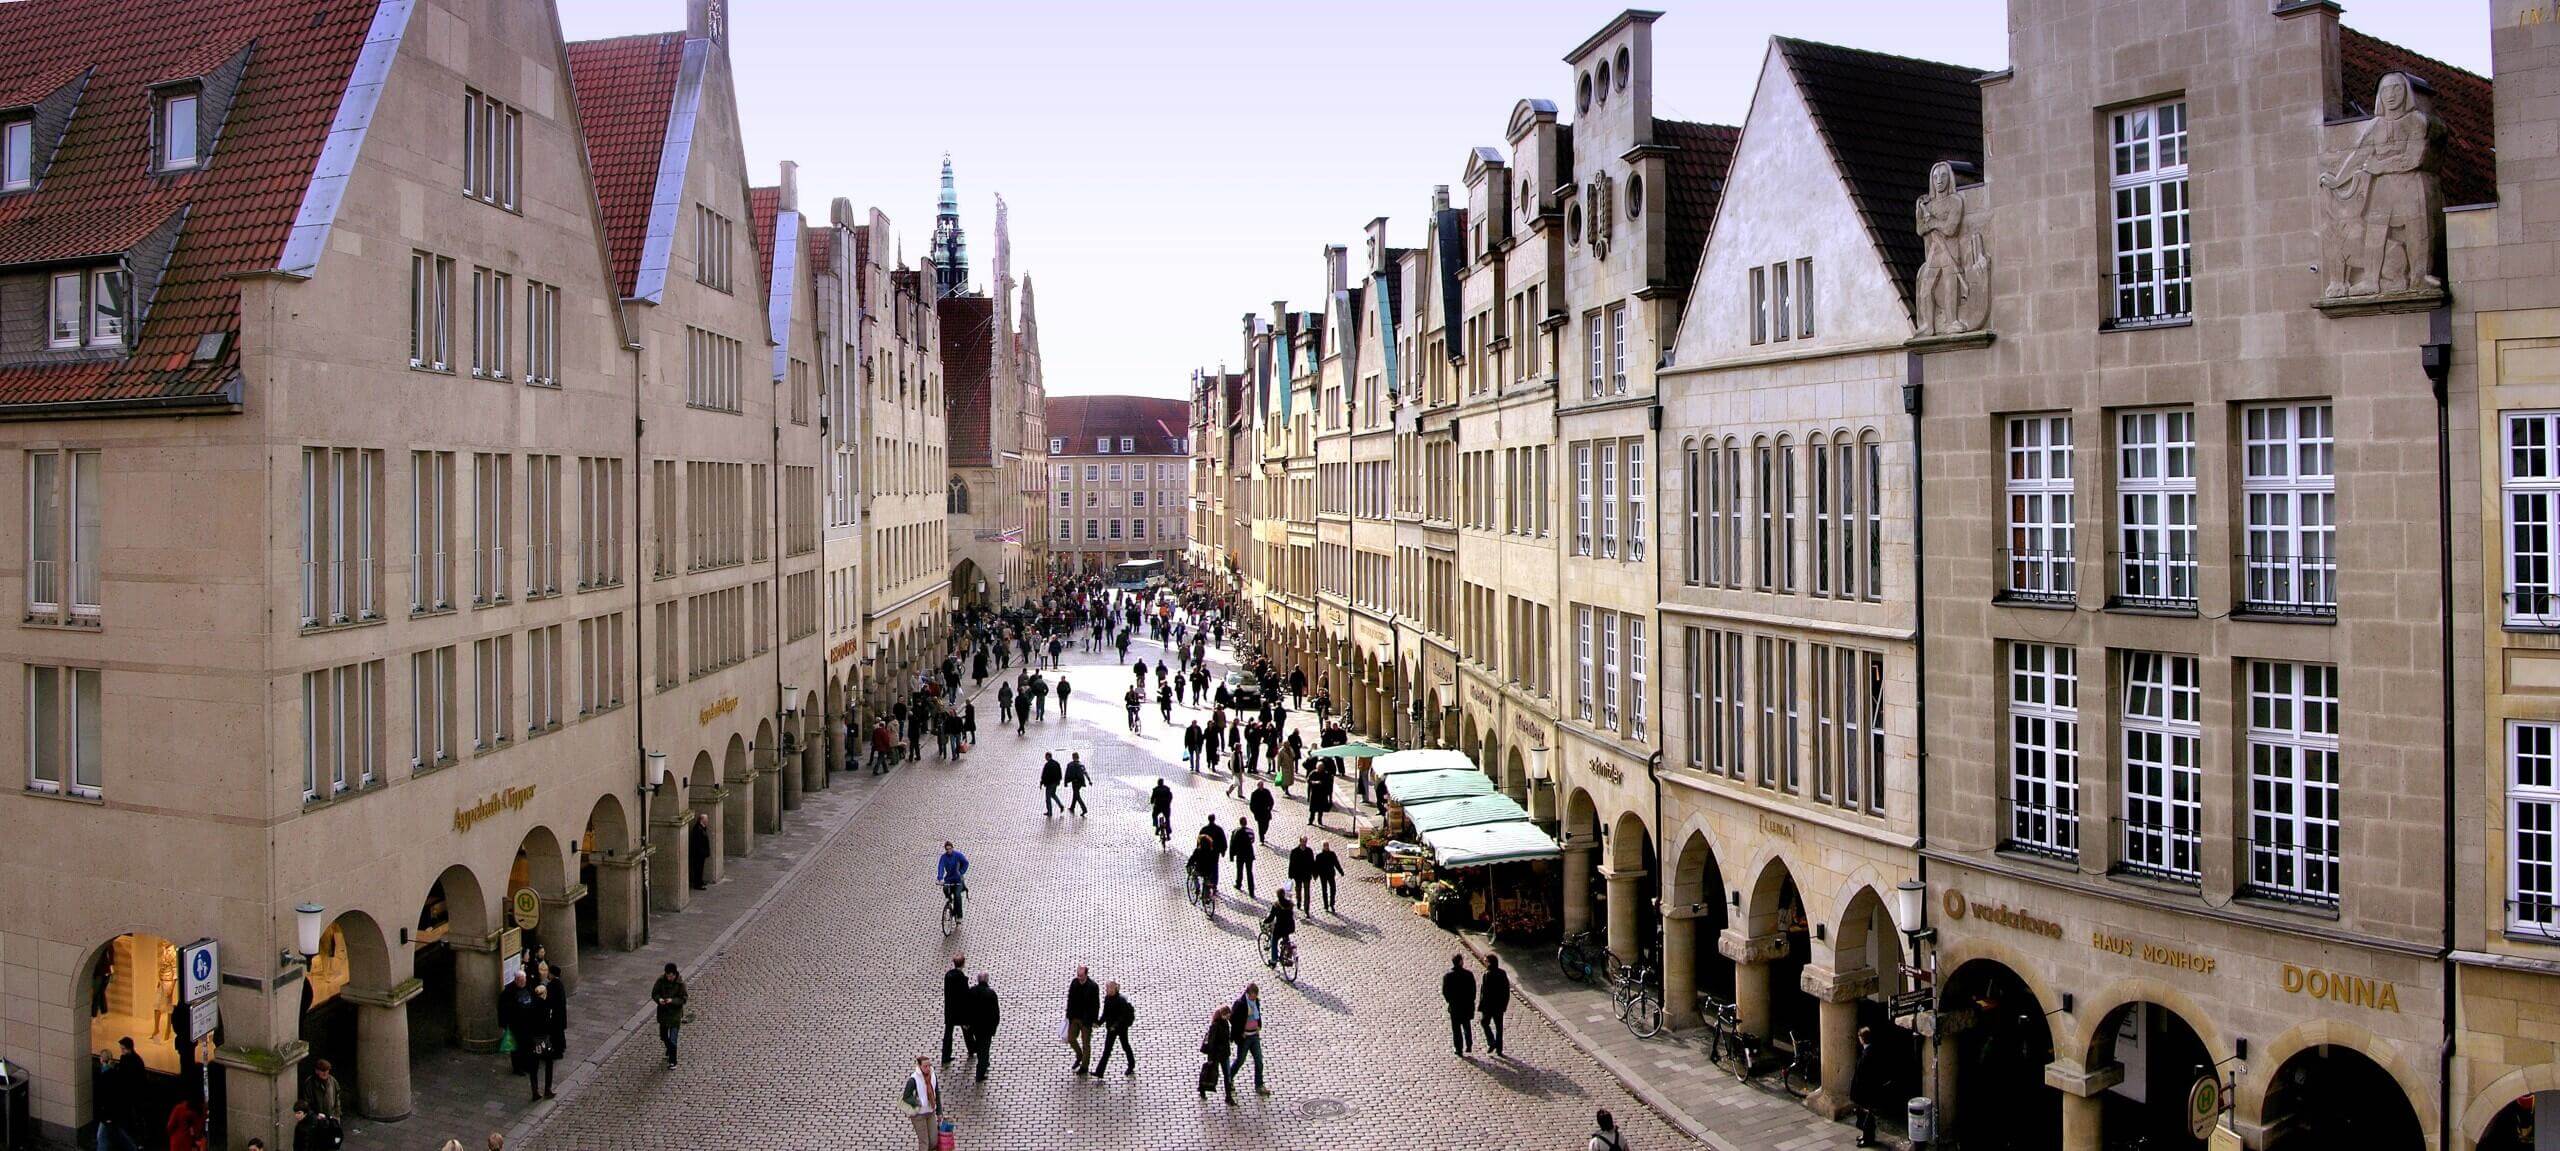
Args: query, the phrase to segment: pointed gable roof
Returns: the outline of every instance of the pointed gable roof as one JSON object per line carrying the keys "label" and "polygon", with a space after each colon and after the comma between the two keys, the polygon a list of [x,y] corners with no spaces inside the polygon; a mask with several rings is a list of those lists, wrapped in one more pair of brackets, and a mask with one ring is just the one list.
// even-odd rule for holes
{"label": "pointed gable roof", "polygon": [[1666,255],[1668,282],[1684,292],[1693,284],[1721,199],[1740,132],[1738,127],[1661,119],[1654,120],[1654,143],[1675,149],[1668,156]]}
{"label": "pointed gable roof", "polygon": [[1912,204],[1927,191],[1928,169],[1941,160],[1980,166],[1982,158],[1981,102],[1978,82],[1985,70],[1780,37],[1774,40],[1889,275],[1908,308],[1912,282],[1922,259],[1922,244],[1912,222]]}
{"label": "pointed gable roof", "polygon": [[[0,266],[103,258],[174,239],[154,284],[138,265],[133,294],[140,322],[129,356],[45,362],[28,359],[0,368],[0,406],[78,408],[237,404],[240,384],[236,338],[221,341],[217,355],[198,361],[202,337],[239,332],[240,275],[277,270],[332,137],[332,127],[370,40],[380,39],[395,53],[410,5],[398,1],[320,7],[303,0],[46,0],[0,4],[0,93],[37,101],[87,72],[86,85],[34,190],[0,197]],[[150,85],[229,65],[238,56],[243,64],[204,166],[166,176],[150,173]]]}
{"label": "pointed gable roof", "polygon": [[748,201],[752,236],[759,256],[759,280],[770,294],[775,288],[773,281],[776,223],[779,210],[781,189],[777,186],[749,187]]}
{"label": "pointed gable roof", "polygon": [[647,237],[683,63],[685,39],[681,33],[668,32],[571,43],[567,45],[572,79],[618,294],[625,299],[633,297]]}
{"label": "pointed gable roof", "polygon": [[2492,80],[2343,26],[2337,28],[2341,90],[2350,115],[2370,115],[2368,107],[2383,75],[2397,71],[2421,78],[2434,90],[2434,111],[2447,132],[2438,165],[2443,204],[2452,208],[2497,201]]}

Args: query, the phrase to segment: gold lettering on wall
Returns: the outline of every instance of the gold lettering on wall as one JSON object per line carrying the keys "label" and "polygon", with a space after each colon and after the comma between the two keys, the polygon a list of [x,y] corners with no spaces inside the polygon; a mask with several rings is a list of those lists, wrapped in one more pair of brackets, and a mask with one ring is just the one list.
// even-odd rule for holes
{"label": "gold lettering on wall", "polygon": [[519,810],[528,804],[534,796],[538,785],[527,785],[519,788],[512,787],[490,795],[476,803],[456,810],[453,822],[455,832],[460,833],[504,811]]}
{"label": "gold lettering on wall", "polygon": [[2212,956],[2164,944],[2143,941],[2102,931],[2092,931],[2089,944],[2097,950],[2175,969],[2210,975],[2216,970],[2219,961]]}
{"label": "gold lettering on wall", "polygon": [[740,701],[735,695],[726,695],[702,709],[699,715],[698,725],[707,726],[715,720],[736,710]]}
{"label": "gold lettering on wall", "polygon": [[2285,992],[2327,1001],[2394,1013],[2401,1013],[2396,985],[2390,981],[2340,972],[2301,968],[2292,964],[2283,964],[2280,970],[2280,986]]}

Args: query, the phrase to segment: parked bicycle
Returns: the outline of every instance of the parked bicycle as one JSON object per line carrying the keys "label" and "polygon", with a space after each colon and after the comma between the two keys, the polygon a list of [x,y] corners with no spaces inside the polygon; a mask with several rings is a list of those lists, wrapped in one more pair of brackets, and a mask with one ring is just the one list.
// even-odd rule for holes
{"label": "parked bicycle", "polygon": [[1699,997],[1700,1011],[1710,1034],[1709,1058],[1711,1063],[1728,1066],[1738,1081],[1747,1081],[1757,1061],[1760,1041],[1743,1029],[1735,1003],[1716,999],[1702,992]]}
{"label": "parked bicycle", "polygon": [[1790,1031],[1788,1035],[1791,1052],[1790,1059],[1780,1073],[1781,1084],[1790,1095],[1801,1099],[1809,1096],[1820,1087],[1821,1075],[1818,1048],[1815,1043],[1799,1032]]}
{"label": "parked bicycle", "polygon": [[1557,949],[1557,962],[1561,973],[1574,982],[1585,983],[1590,982],[1595,971],[1604,971],[1611,958],[1597,932],[1588,930],[1567,935]]}
{"label": "parked bicycle", "polygon": [[1650,995],[1658,1031],[1660,1006],[1659,993],[1652,986],[1656,980],[1656,971],[1648,961],[1618,966],[1610,975],[1613,1008],[1617,1018],[1632,1025],[1631,1016],[1639,1005]]}

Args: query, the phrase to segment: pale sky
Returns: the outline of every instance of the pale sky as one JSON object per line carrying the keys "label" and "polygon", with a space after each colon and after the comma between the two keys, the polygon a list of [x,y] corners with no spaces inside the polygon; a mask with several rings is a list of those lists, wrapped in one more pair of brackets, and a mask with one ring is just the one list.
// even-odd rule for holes
{"label": "pale sky", "polygon": [[[1016,274],[1033,278],[1049,392],[1182,395],[1193,368],[1240,365],[1239,317],[1281,298],[1309,307],[1319,299],[1324,245],[1359,246],[1366,221],[1387,215],[1394,245],[1419,245],[1433,184],[1460,186],[1469,148],[1498,145],[1516,100],[1543,96],[1570,113],[1570,74],[1560,58],[1626,5],[1579,0],[731,0],[732,43],[753,183],[773,183],[780,160],[798,161],[803,209],[819,212],[837,195],[889,214],[912,261],[927,250],[943,152],[953,155],[974,277],[984,285],[993,260],[993,196],[1007,200]],[[1737,124],[1745,114],[1768,36],[1780,34],[1993,69],[2008,63],[2002,0],[1655,0],[1656,115]],[[2485,75],[2488,55],[2487,9],[2477,0],[2349,0],[2345,24]],[[559,0],[565,33],[580,39],[681,28],[684,0]]]}

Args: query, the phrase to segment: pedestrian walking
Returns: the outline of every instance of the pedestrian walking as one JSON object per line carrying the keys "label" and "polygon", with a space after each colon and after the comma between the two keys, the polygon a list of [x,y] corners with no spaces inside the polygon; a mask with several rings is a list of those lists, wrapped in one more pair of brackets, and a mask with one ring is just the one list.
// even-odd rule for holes
{"label": "pedestrian walking", "polygon": [[1000,1021],[1000,1002],[987,974],[980,973],[970,991],[968,1037],[970,1052],[976,1062],[975,1079],[980,1082],[985,1082],[991,1058],[992,1041]]}
{"label": "pedestrian walking", "polygon": [[1071,813],[1080,816],[1089,815],[1089,810],[1082,797],[1082,791],[1090,782],[1089,770],[1082,762],[1079,753],[1071,752],[1070,760],[1065,769],[1064,780],[1070,790],[1070,801],[1068,809]]}
{"label": "pedestrian walking", "polygon": [[707,813],[696,812],[688,833],[688,854],[690,886],[696,890],[703,890],[708,884],[707,874],[711,851],[710,828]]}
{"label": "pedestrian walking", "polygon": [[[1308,824],[1325,828],[1324,817],[1330,813],[1335,783],[1334,768],[1329,764],[1319,760],[1318,766],[1312,770],[1308,778],[1307,819]],[[1295,758],[1295,752],[1284,748],[1283,754]]]}
{"label": "pedestrian walking", "polygon": [[1064,1039],[1076,1055],[1075,1074],[1080,1077],[1088,1075],[1091,1062],[1091,1038],[1095,1024],[1101,1019],[1100,987],[1091,979],[1088,967],[1079,966],[1067,990]]}
{"label": "pedestrian walking", "polygon": [[936,1151],[939,1122],[939,1104],[938,1083],[933,1066],[926,1056],[919,1055],[903,1089],[901,1106],[911,1119],[917,1138],[918,1151]]}
{"label": "pedestrian walking", "polygon": [[1587,1144],[1586,1151],[1625,1151],[1626,1146],[1610,1111],[1604,1108],[1596,1112],[1596,1129]]}
{"label": "pedestrian walking", "polygon": [[1268,828],[1275,806],[1275,798],[1267,785],[1258,782],[1250,797],[1248,806],[1255,824],[1258,837],[1266,841],[1269,837]]}
{"label": "pedestrian walking", "polygon": [[1324,909],[1329,915],[1335,913],[1336,882],[1344,872],[1343,863],[1334,850],[1331,841],[1327,841],[1320,848],[1315,860],[1315,874],[1320,887]]}
{"label": "pedestrian walking", "polygon": [[1258,983],[1249,983],[1230,1009],[1235,1049],[1227,1073],[1231,1096],[1233,1078],[1249,1056],[1254,1064],[1255,1094],[1267,1096],[1271,1093],[1264,1084],[1262,1038],[1264,1018]]}
{"label": "pedestrian walking", "polygon": [[1504,1048],[1504,1019],[1511,996],[1511,983],[1507,972],[1502,967],[1498,956],[1488,952],[1482,960],[1485,971],[1479,983],[1478,1006],[1479,1024],[1482,1030],[1487,1048],[1491,1054],[1502,1055]]}
{"label": "pedestrian walking", "polygon": [[1861,1026],[1856,1031],[1856,1047],[1849,1094],[1858,1134],[1857,1147],[1870,1147],[1876,1144],[1875,1130],[1877,1112],[1890,1104],[1889,1073],[1883,1053],[1875,1049],[1871,1027]]}
{"label": "pedestrian walking", "polygon": [[688,991],[675,963],[667,963],[652,988],[651,995],[655,1008],[658,1031],[664,1049],[667,1066],[671,1068],[679,1064],[679,1037],[689,996]]}
{"label": "pedestrian walking", "polygon": [[1223,1082],[1225,1098],[1230,1105],[1235,1104],[1233,1070],[1229,1060],[1234,1049],[1233,1026],[1230,1018],[1231,1008],[1223,1006],[1216,1009],[1199,1050],[1207,1059],[1199,1075],[1198,1094],[1204,1101],[1208,1091]]}
{"label": "pedestrian walking", "polygon": [[952,1035],[955,1030],[961,1033],[964,1043],[964,1050],[973,1051],[973,1047],[968,1046],[971,1005],[969,977],[965,970],[966,956],[962,954],[953,956],[951,967],[943,977],[943,998],[944,1032],[942,1042],[942,1064],[948,1066],[952,1060]]}
{"label": "pedestrian walking", "polygon": [[1056,689],[1060,701],[1061,715],[1062,720],[1066,717],[1069,700],[1072,689],[1067,677],[1060,675]]}
{"label": "pedestrian walking", "polygon": [[1012,717],[1012,708],[1014,697],[1014,688],[1010,682],[1000,682],[997,694],[1000,722],[1010,721]]}
{"label": "pedestrian walking", "polygon": [[1312,885],[1316,872],[1316,858],[1308,837],[1302,836],[1297,846],[1289,852],[1287,867],[1287,878],[1295,892],[1298,906],[1311,913],[1314,905],[1310,897]]}
{"label": "pedestrian walking", "polygon": [[565,1052],[568,1022],[565,985],[554,976],[535,986],[536,1001],[541,1013],[542,1026],[535,1053],[542,1086],[539,1097],[546,1099],[555,1098],[554,1081],[557,1063]]}
{"label": "pedestrian walking", "polygon": [[1063,770],[1053,753],[1045,755],[1039,778],[1040,785],[1044,792],[1044,818],[1053,817],[1062,805],[1058,797],[1058,788],[1063,780]]}
{"label": "pedestrian walking", "polygon": [[978,737],[978,725],[973,701],[964,705],[959,725],[959,744],[964,755],[968,745],[975,743]]}
{"label": "pedestrian walking", "polygon": [[514,977],[499,993],[497,1020],[502,1031],[500,1052],[509,1055],[510,1073],[528,1078],[529,1097],[535,1101],[541,1098],[535,1049],[538,1031],[543,1027],[541,1004],[537,1003],[527,972],[519,968]]}
{"label": "pedestrian walking", "polygon": [[1174,694],[1170,683],[1159,679],[1156,691],[1156,698],[1163,722],[1170,724],[1173,718]]}
{"label": "pedestrian walking", "polygon": [[1228,849],[1234,872],[1234,882],[1230,885],[1246,890],[1249,897],[1259,898],[1254,873],[1256,840],[1252,830],[1241,818],[1229,836]]}
{"label": "pedestrian walking", "polygon": [[1105,983],[1100,1019],[1105,1029],[1105,1040],[1099,1056],[1092,1068],[1092,1075],[1101,1076],[1107,1068],[1108,1059],[1116,1042],[1124,1056],[1124,1075],[1135,1076],[1134,1052],[1128,1037],[1128,1031],[1134,1022],[1134,1008],[1122,994],[1118,982]]}
{"label": "pedestrian walking", "polygon": [[1451,968],[1443,977],[1442,995],[1450,1017],[1453,1052],[1463,1057],[1470,1054],[1473,1046],[1471,1025],[1477,1001],[1477,986],[1475,978],[1466,968],[1463,954],[1453,955]]}

